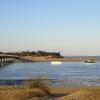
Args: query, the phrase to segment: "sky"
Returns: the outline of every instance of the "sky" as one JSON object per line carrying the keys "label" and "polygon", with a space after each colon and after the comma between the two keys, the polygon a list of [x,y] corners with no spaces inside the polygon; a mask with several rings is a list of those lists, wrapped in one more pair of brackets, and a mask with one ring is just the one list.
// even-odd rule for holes
{"label": "sky", "polygon": [[5,52],[11,51],[15,51],[36,50],[53,51],[57,52],[61,52],[62,55],[67,55],[71,56],[75,55],[82,56],[82,55],[89,56],[100,56],[100,45],[99,47],[100,39],[100,0],[0,0],[0,51]]}

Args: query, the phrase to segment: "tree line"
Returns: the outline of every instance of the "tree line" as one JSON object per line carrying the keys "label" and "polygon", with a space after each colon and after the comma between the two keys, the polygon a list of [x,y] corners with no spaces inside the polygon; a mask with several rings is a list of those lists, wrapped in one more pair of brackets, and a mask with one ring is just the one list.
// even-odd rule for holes
{"label": "tree line", "polygon": [[12,53],[13,52],[9,53],[11,52],[4,53],[10,55],[23,56],[28,56],[39,57],[43,57],[41,56],[48,57],[46,56],[53,58],[63,58],[63,56],[61,56],[60,52],[52,52],[38,51],[24,51],[20,52],[16,52]]}

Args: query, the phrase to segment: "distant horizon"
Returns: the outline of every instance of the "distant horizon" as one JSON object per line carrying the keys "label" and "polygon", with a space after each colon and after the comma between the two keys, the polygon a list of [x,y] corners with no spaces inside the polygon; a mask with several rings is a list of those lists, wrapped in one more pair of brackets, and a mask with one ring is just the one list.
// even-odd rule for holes
{"label": "distant horizon", "polygon": [[52,51],[61,52],[62,55],[75,55],[79,56],[83,55],[83,56],[87,55],[90,56],[97,55],[95,56],[100,55],[100,48],[98,43],[100,43],[100,27],[99,29],[100,23],[100,1],[98,0],[1,0],[0,3],[0,51],[14,51],[33,50]]}

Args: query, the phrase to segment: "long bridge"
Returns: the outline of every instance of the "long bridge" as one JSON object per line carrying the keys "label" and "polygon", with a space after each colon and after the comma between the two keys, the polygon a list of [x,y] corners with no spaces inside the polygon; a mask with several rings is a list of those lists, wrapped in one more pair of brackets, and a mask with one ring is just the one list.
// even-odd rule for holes
{"label": "long bridge", "polygon": [[10,64],[16,62],[32,62],[34,61],[28,58],[21,57],[14,55],[12,55],[0,54],[0,66],[2,66]]}
{"label": "long bridge", "polygon": [[0,66],[2,66],[13,63],[17,60],[15,59],[18,59],[18,57],[13,55],[0,54]]}

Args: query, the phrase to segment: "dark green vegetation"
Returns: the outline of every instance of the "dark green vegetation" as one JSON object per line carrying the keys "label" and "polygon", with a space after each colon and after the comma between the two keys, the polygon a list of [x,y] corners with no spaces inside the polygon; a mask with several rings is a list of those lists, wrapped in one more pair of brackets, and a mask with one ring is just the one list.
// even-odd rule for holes
{"label": "dark green vegetation", "polygon": [[30,80],[26,80],[24,85],[29,89],[40,89],[47,93],[49,95],[50,94],[49,89],[46,83],[48,83],[46,81],[41,78],[36,78],[38,79]]}
{"label": "dark green vegetation", "polygon": [[44,57],[57,58],[63,58],[63,56],[60,56],[62,55],[58,52],[51,52],[39,51],[35,52],[37,51],[24,51],[22,52],[18,52],[10,53],[8,52],[4,54],[7,54],[12,55],[23,56],[27,56],[40,57]]}

